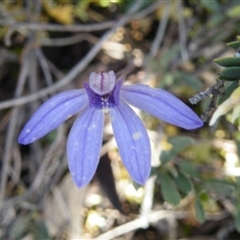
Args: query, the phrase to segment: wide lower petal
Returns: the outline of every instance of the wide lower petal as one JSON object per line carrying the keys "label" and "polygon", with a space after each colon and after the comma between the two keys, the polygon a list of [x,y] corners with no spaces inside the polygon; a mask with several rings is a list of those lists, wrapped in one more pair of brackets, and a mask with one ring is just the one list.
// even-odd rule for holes
{"label": "wide lower petal", "polygon": [[110,110],[111,120],[115,137],[122,160],[127,170],[133,179],[138,183],[142,185],[144,184],[149,176],[151,167],[151,155],[150,144],[148,136],[145,128],[138,116],[135,113],[126,103],[120,101],[118,106]]}
{"label": "wide lower petal", "polygon": [[201,127],[203,124],[203,122],[189,107],[176,97],[170,93],[164,90],[160,89],[154,89],[146,85],[140,84],[135,84],[137,85],[122,86],[121,91],[121,97],[130,104],[156,117],[161,119],[166,122],[181,127],[185,129],[193,129]]}
{"label": "wide lower petal", "polygon": [[42,137],[59,126],[61,124],[67,119],[81,110],[88,105],[88,98],[85,89],[80,89],[78,90],[72,90],[60,93],[55,96],[51,98],[38,108],[38,109],[32,116],[20,133],[18,140],[18,142],[25,145],[33,142]]}
{"label": "wide lower petal", "polygon": [[87,108],[78,118],[75,122],[70,132],[67,145],[68,166],[72,177],[76,185],[80,188],[87,184],[92,178],[96,170],[99,160],[102,143],[103,128],[104,122],[104,115],[103,111],[93,108]]}

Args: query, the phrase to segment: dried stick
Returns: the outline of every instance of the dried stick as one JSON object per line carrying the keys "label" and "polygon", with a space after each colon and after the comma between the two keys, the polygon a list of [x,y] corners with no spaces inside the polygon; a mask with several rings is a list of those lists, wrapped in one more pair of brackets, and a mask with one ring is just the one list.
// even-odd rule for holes
{"label": "dried stick", "polygon": [[39,48],[35,48],[35,52],[40,64],[44,77],[48,86],[52,85],[53,83],[53,81],[52,76],[50,72],[50,68],[48,64],[48,62],[44,55],[42,51],[43,50]]}
{"label": "dried stick", "polygon": [[[55,168],[60,166],[61,170],[62,169],[67,165],[67,161],[65,161],[63,165],[61,162],[59,164],[60,155],[61,155],[64,148],[58,146],[62,143],[61,142],[64,134],[63,131],[63,127],[58,128],[58,132],[57,136],[55,140],[50,147],[45,157],[38,168],[38,173],[37,171],[36,176],[28,190],[21,195],[4,201],[2,206],[5,210],[8,208],[14,207],[15,205],[19,204],[28,198],[28,197],[33,196],[41,189],[41,190],[45,188],[47,189],[51,188],[52,184],[50,183],[49,179],[52,180],[51,178],[52,176],[47,175],[47,169],[48,167],[52,168],[51,172],[58,172],[60,171]],[[50,164],[52,157],[54,154],[58,154],[56,156],[56,162],[52,161],[54,166],[52,167]],[[42,197],[44,196],[43,191],[41,193]],[[59,172],[62,173],[62,171]],[[45,187],[48,186],[48,188]]]}
{"label": "dried stick", "polygon": [[153,201],[154,195],[155,177],[156,176],[151,176],[147,181],[144,187],[144,197],[142,203],[141,202],[140,216],[143,221],[145,221],[145,225],[144,225],[141,227],[147,228],[149,225],[148,216],[149,214],[152,210]]}
{"label": "dried stick", "polygon": [[13,175],[12,178],[15,185],[19,184],[19,182],[21,182],[20,184],[23,184],[20,178],[21,169],[22,165],[22,160],[19,147],[16,144],[13,150],[13,158],[15,161],[13,162],[12,175]]}
{"label": "dried stick", "polygon": [[163,40],[166,29],[167,24],[168,22],[170,9],[170,5],[168,1],[165,6],[162,18],[159,24],[156,36],[151,46],[150,50],[150,54],[153,58],[154,57],[156,56],[160,46]]}
{"label": "dried stick", "polygon": [[[106,239],[104,240],[110,239],[114,239],[119,236],[139,228],[145,227],[146,222],[145,219],[139,218],[137,219],[132,221],[115,228],[103,234],[102,234],[95,238],[93,239]],[[162,210],[161,210],[159,211],[153,212],[149,214],[148,213],[147,219],[148,217],[148,222],[153,223],[161,219],[172,217],[179,219],[180,219],[184,218],[188,216],[192,216],[193,215],[189,212],[180,211]]]}
{"label": "dried stick", "polygon": [[132,16],[132,19],[139,19],[143,18],[147,15],[151,13],[156,10],[157,10],[157,8],[161,5],[163,1],[157,0],[159,1],[157,1],[148,7],[136,13]]}
{"label": "dried stick", "polygon": [[[145,220],[141,218],[139,218],[127,223],[108,231],[108,232],[104,233],[93,239],[93,240],[102,239],[107,240],[114,239],[119,236],[134,230],[137,229],[141,228],[145,226]],[[149,223],[154,223],[162,219],[174,218],[175,219],[182,219],[190,217],[193,218],[195,217],[193,213],[194,212],[184,211],[163,210],[159,210],[161,211],[156,211],[151,213],[147,215]],[[224,211],[221,212],[216,214],[206,214],[206,218],[207,220],[218,221],[227,217],[228,215],[229,214]]]}
{"label": "dried stick", "polygon": [[210,103],[206,110],[205,110],[201,116],[202,120],[205,122],[210,118],[217,107],[217,103],[219,98],[224,92],[224,88],[225,84],[224,81],[218,80],[216,84],[215,85],[211,87],[206,89],[205,91],[199,92],[196,94],[192,96],[194,97],[189,98],[189,100],[192,104],[196,104],[200,101],[207,97],[211,97],[212,96],[211,102]]}
{"label": "dried stick", "polygon": [[57,79],[59,79],[63,77],[64,76],[63,72],[62,72],[48,59],[46,59],[46,60],[51,72],[53,73],[51,74],[54,74]]}
{"label": "dried stick", "polygon": [[[17,126],[18,120],[19,108],[17,107],[15,108],[14,108],[11,114],[10,121],[8,128],[5,145],[3,155],[2,169],[1,173],[0,194],[0,208],[1,210],[3,199],[4,201],[6,187],[8,172],[9,163],[11,158],[11,152],[13,148],[14,138],[14,134]],[[29,70],[29,60],[27,56],[24,60],[24,62],[19,75],[18,84],[15,93],[15,97],[19,97],[21,95],[23,88],[25,82],[27,78]]]}
{"label": "dried stick", "polygon": [[[64,148],[58,146],[62,145],[61,144],[64,137],[64,133],[63,126],[60,126],[57,131],[57,136],[55,140],[51,145],[48,150],[46,154],[45,153],[45,157],[42,161],[41,164],[38,168],[38,173],[37,171],[36,176],[30,188],[34,191],[37,191],[40,187],[42,183],[48,181],[46,180],[50,179],[50,176],[46,174],[48,166],[49,166],[52,159],[52,156],[55,155],[55,157],[59,159],[60,154],[62,154]],[[56,161],[56,164],[59,165],[59,163],[60,162]]]}
{"label": "dried stick", "polygon": [[180,0],[176,2],[178,16],[179,22],[179,27],[180,43],[180,47],[182,59],[184,61],[188,60],[188,54],[186,40],[186,30],[183,15],[182,1]]}
{"label": "dried stick", "polygon": [[85,33],[81,33],[79,34],[75,34],[74,36],[62,38],[55,38],[51,39],[47,38],[38,40],[38,44],[44,46],[50,46],[55,47],[66,46],[78,43],[84,40],[85,40],[93,44],[95,44],[98,42],[98,38],[92,35]]}
{"label": "dried stick", "polygon": [[57,24],[46,24],[34,23],[18,22],[18,23],[12,20],[11,21],[2,19],[0,21],[0,25],[4,26],[8,26],[15,29],[24,29],[39,31],[49,31],[68,32],[90,32],[104,30],[114,26],[115,25],[115,21],[111,21],[98,23],[90,24],[86,24],[70,25],[64,26]]}
{"label": "dried stick", "polygon": [[[37,141],[30,145],[30,150],[31,148],[30,155],[30,159],[34,159],[34,161],[29,161],[28,166],[30,170],[29,174],[29,178],[31,182],[32,182],[36,175],[36,171],[38,170],[38,166],[40,163],[44,155],[42,151],[40,144],[41,143]],[[35,51],[32,51],[28,54],[30,58],[30,66],[29,77],[28,82],[29,90],[32,94],[38,91],[38,85],[39,77],[38,72],[37,57]],[[34,112],[37,107],[39,106],[39,102],[35,101],[30,104],[30,112]]]}

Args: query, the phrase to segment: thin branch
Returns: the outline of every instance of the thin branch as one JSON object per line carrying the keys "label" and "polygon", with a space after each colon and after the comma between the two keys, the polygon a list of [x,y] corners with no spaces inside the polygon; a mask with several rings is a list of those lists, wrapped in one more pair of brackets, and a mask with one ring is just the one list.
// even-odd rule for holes
{"label": "thin branch", "polygon": [[180,47],[182,59],[184,61],[188,60],[189,56],[188,54],[186,41],[187,38],[186,29],[183,16],[183,12],[182,1],[180,1],[180,0],[176,2],[178,16],[179,22],[179,27],[180,43]]}
{"label": "thin branch", "polygon": [[190,103],[192,104],[196,104],[200,101],[208,97],[211,97],[212,95],[212,88],[207,88],[206,90],[202,91],[199,92],[195,94],[190,98],[189,99]]}
{"label": "thin branch", "polygon": [[[110,239],[114,239],[119,236],[137,229],[144,227],[146,223],[145,219],[141,218],[139,218],[132,221],[115,228],[105,233],[98,236],[99,237],[94,238],[94,240],[100,239],[104,239],[106,240]],[[169,217],[170,216],[180,219],[184,218],[188,216],[192,216],[192,214],[188,212],[181,211],[162,210],[154,212],[153,212],[147,215],[149,223],[153,223],[161,219],[164,219]]]}
{"label": "thin branch", "polygon": [[39,48],[35,48],[35,52],[40,64],[43,74],[48,86],[52,85],[53,83],[52,74],[51,76],[50,70],[47,59],[45,57],[42,51],[43,50]]}
{"label": "thin branch", "polygon": [[15,185],[22,184],[22,180],[20,178],[21,171],[22,165],[22,160],[20,150],[18,146],[16,144],[13,150],[13,159],[14,159],[12,171],[13,175],[13,181]]}
{"label": "thin branch", "polygon": [[219,97],[224,94],[224,89],[225,85],[224,81],[218,80],[216,84],[202,92],[196,93],[198,94],[193,95],[193,97],[189,98],[189,101],[193,104],[195,104],[207,97],[213,96],[210,103],[206,110],[205,110],[201,116],[202,120],[205,122],[212,116],[213,112],[217,109],[217,105]]}
{"label": "thin branch", "polygon": [[[12,148],[13,150],[14,136],[15,130],[17,126],[19,110],[18,106],[17,108],[14,108],[11,114],[10,121],[8,128],[3,155],[2,168],[1,174],[0,193],[0,208],[2,207],[2,203],[5,197],[5,192],[6,188],[9,164],[10,163]],[[19,75],[18,84],[15,92],[15,96],[18,97],[21,95],[23,88],[25,82],[27,78],[29,70],[29,61],[28,57],[26,57],[23,64],[21,71]]]}
{"label": "thin branch", "polygon": [[84,40],[85,40],[93,44],[95,44],[98,42],[98,38],[93,36],[93,35],[88,34],[84,33],[80,33],[73,36],[64,38],[60,38],[56,39],[57,38],[48,39],[50,38],[42,39],[38,40],[38,44],[44,46],[58,47],[62,46],[66,46],[78,43]]}
{"label": "thin branch", "polygon": [[231,220],[230,220],[219,229],[216,235],[216,239],[221,240],[229,239],[229,236],[231,232],[234,232],[236,227],[235,226],[234,222]]}
{"label": "thin branch", "polygon": [[17,29],[13,28],[9,28],[7,31],[7,32],[4,37],[4,42],[5,46],[9,47],[10,45],[11,47],[11,38],[14,33]]}
{"label": "thin branch", "polygon": [[52,190],[53,195],[57,204],[58,204],[60,211],[61,215],[63,216],[65,224],[66,223],[70,223],[71,221],[71,214],[69,210],[68,205],[64,198],[62,193],[59,188],[55,186]]}
{"label": "thin branch", "polygon": [[140,215],[144,222],[145,219],[145,224],[144,228],[146,228],[149,226],[148,217],[149,213],[153,210],[152,209],[154,194],[155,176],[151,176],[147,181],[144,188],[144,196],[143,200],[141,204]]}
{"label": "thin branch", "polygon": [[15,29],[24,29],[39,31],[49,31],[68,32],[90,32],[104,30],[114,26],[116,23],[115,21],[101,22],[102,23],[87,24],[69,25],[65,26],[57,24],[44,24],[34,23],[18,22],[1,19],[0,21],[0,25],[4,26],[8,26]]}
{"label": "thin branch", "polygon": [[143,18],[147,15],[157,10],[157,8],[161,5],[163,1],[159,0],[158,0],[147,8],[143,9],[143,10],[136,13],[132,16],[132,19],[139,19]]}
{"label": "thin branch", "polygon": [[160,20],[156,36],[151,46],[150,50],[150,54],[153,58],[154,57],[156,56],[160,46],[163,40],[166,29],[167,23],[169,18],[170,6],[169,2],[167,2],[163,12],[163,15],[161,21]]}
{"label": "thin branch", "polygon": [[[44,159],[42,161],[40,166],[38,166],[38,172],[34,175],[36,175],[34,180],[28,190],[21,195],[10,199],[5,200],[1,206],[2,208],[6,210],[6,209],[11,208],[18,204],[19,204],[24,201],[31,196],[35,196],[39,189],[47,188],[46,187],[47,184],[49,189],[52,185],[49,179],[51,180],[56,179],[56,175],[54,176],[50,176],[45,173],[47,173],[47,169],[50,165],[50,161],[52,160],[52,156],[55,154],[56,161],[53,160],[54,168],[55,166],[60,167],[62,171],[56,170],[55,168],[54,173],[58,174],[56,173],[62,174],[63,169],[65,169],[67,165],[67,161],[65,160],[60,162],[60,158],[59,156],[61,155],[64,148],[62,148],[61,144],[64,133],[63,132],[63,126],[61,126],[57,131],[57,136],[55,140],[51,145],[45,155],[46,155]],[[44,191],[41,191],[42,196],[44,196]]]}
{"label": "thin branch", "polygon": [[[63,152],[63,148],[61,147],[62,141],[64,137],[64,133],[63,126],[60,126],[57,131],[57,135],[55,140],[51,145],[46,153],[44,159],[43,159],[41,164],[38,168],[38,172],[37,172],[34,180],[30,188],[34,191],[37,191],[40,187],[42,183],[48,181],[46,180],[52,178],[48,175],[46,173],[49,166],[54,155],[56,157],[54,158],[60,159],[60,157],[59,157],[62,153]],[[59,165],[59,164],[56,160],[57,165]]]}
{"label": "thin branch", "polygon": [[[124,224],[98,236],[98,237],[94,238],[94,240],[101,239],[107,240],[110,239],[114,239],[119,236],[137,229],[144,227],[146,222],[143,218],[139,218]],[[158,221],[161,219],[175,218],[176,219],[183,219],[189,217],[193,217],[194,219],[194,216],[192,212],[184,211],[162,210],[158,211],[156,211],[151,213],[147,216],[150,223],[153,223]],[[206,219],[214,221],[218,221],[227,217],[228,215],[229,214],[224,211],[221,212],[216,214],[206,214]]]}

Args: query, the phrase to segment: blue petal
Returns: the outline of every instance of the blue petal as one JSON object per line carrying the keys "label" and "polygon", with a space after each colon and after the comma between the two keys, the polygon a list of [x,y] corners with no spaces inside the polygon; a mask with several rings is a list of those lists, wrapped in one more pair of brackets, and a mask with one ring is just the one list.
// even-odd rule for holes
{"label": "blue petal", "polygon": [[149,176],[151,167],[151,155],[150,144],[148,136],[145,128],[138,116],[135,113],[126,103],[120,101],[118,106],[114,108],[110,109],[110,114],[114,133],[121,157],[124,164],[127,170],[133,179],[138,183],[143,185],[146,181]]}
{"label": "blue petal", "polygon": [[96,170],[99,160],[102,143],[103,128],[104,118],[104,114],[102,110],[97,110],[94,108],[87,108],[78,118],[75,122],[70,132],[67,145],[68,164],[73,180],[78,187],[82,187],[88,183],[92,178]]}
{"label": "blue petal", "polygon": [[88,103],[88,98],[85,89],[78,90],[72,90],[61,93],[51,98],[47,101],[35,112],[22,130],[18,138],[18,142],[25,145],[33,142],[42,137],[52,130],[56,128],[71,116],[75,114],[85,107]]}
{"label": "blue petal", "polygon": [[161,119],[166,122],[181,127],[185,129],[193,129],[201,127],[203,125],[203,121],[185,104],[175,96],[164,90],[160,89],[153,89],[146,85],[140,84],[135,85],[127,86],[122,86],[121,93],[121,97],[125,100],[130,104],[156,117]]}

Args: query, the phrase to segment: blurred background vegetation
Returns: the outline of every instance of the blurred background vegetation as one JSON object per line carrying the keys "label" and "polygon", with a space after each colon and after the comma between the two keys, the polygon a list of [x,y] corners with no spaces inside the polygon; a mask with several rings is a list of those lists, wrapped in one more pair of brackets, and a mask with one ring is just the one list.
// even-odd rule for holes
{"label": "blurred background vegetation", "polygon": [[[0,239],[52,239],[133,239],[137,240],[182,239],[240,239],[240,176],[239,155],[240,151],[239,114],[240,44],[238,35],[240,30],[240,1],[214,0],[170,0],[166,1],[78,0],[73,1],[63,0],[30,1],[2,0],[0,6],[0,156],[1,163],[0,188]],[[145,187],[134,184],[122,165],[113,137],[109,121],[106,121],[104,140],[99,167],[93,180],[87,187],[80,189],[75,188],[68,171],[65,147],[68,133],[74,119],[69,119],[65,124],[42,139],[28,146],[20,146],[17,142],[18,133],[31,115],[46,99],[60,91],[82,87],[91,72],[114,70],[119,77],[123,76],[127,83],[142,83],[165,89],[174,94],[187,104],[207,122],[203,128],[192,131],[187,131],[167,124],[144,113],[139,113],[148,131],[152,146],[152,174]]]}

